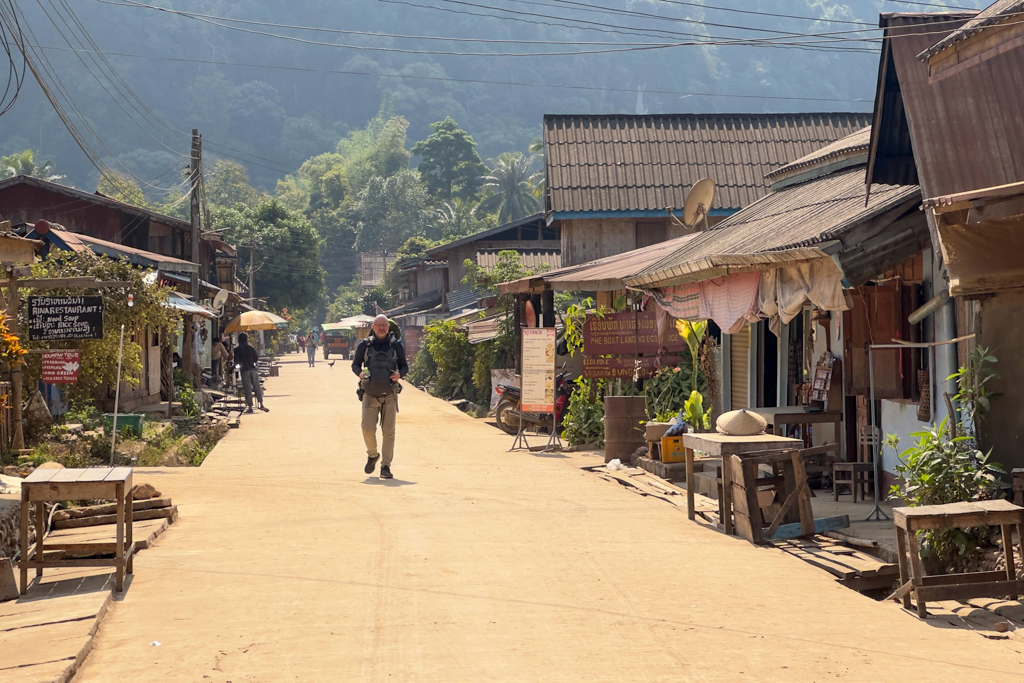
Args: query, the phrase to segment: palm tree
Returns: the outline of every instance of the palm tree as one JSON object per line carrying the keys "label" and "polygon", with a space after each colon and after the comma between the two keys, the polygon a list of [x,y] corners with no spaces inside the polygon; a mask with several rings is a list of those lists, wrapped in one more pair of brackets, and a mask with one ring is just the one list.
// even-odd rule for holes
{"label": "palm tree", "polygon": [[0,174],[4,179],[24,175],[39,178],[51,182],[60,182],[65,176],[52,173],[53,161],[47,161],[37,164],[33,150],[27,149],[22,152],[0,157]]}
{"label": "palm tree", "polygon": [[435,213],[437,223],[441,229],[443,239],[448,240],[456,239],[474,234],[490,227],[488,217],[482,218],[477,214],[478,204],[456,197],[449,201],[443,202],[440,208],[436,209]]}
{"label": "palm tree", "polygon": [[525,155],[519,152],[501,154],[496,160],[492,160],[491,174],[483,178],[483,187],[494,192],[480,203],[481,208],[486,211],[497,211],[499,223],[505,223],[522,218],[539,210],[540,203],[535,195],[535,186],[541,174],[532,170],[534,157]]}

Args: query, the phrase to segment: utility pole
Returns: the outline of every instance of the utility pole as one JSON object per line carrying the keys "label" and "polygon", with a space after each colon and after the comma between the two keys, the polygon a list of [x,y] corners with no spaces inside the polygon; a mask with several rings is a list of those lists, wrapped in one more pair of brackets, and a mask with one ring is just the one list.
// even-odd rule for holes
{"label": "utility pole", "polygon": [[[201,137],[197,129],[193,129],[190,163],[190,171],[189,180],[190,184],[191,244],[191,260],[196,266],[197,270],[190,275],[190,289],[193,301],[198,302],[200,298],[199,272],[201,231],[200,226],[200,213],[199,190],[201,169]],[[193,364],[193,340],[192,317],[189,313],[184,316],[182,354],[182,367],[192,382],[196,373]]]}

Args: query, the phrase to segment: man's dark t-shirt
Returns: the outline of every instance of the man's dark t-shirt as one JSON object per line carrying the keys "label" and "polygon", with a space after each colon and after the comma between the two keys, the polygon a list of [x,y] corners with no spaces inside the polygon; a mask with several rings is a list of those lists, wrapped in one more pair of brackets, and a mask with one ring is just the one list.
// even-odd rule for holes
{"label": "man's dark t-shirt", "polygon": [[242,344],[235,348],[234,354],[234,358],[241,370],[248,370],[256,367],[258,363],[258,355],[255,349],[251,346],[247,344]]}
{"label": "man's dark t-shirt", "polygon": [[[380,351],[387,351],[390,337],[390,334],[383,339],[379,339],[371,332],[370,336],[362,341],[358,344],[352,364],[353,372],[357,375],[361,373],[363,365],[366,359],[367,351],[368,346],[372,345],[375,350]],[[394,346],[397,363],[400,376],[404,377],[408,372],[408,365],[406,359],[404,347],[401,342],[395,341]]]}

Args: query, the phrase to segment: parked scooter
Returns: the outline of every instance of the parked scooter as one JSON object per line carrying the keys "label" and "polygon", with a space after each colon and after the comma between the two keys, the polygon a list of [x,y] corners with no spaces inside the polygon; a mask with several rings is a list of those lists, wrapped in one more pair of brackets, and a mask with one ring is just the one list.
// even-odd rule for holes
{"label": "parked scooter", "polygon": [[550,433],[553,424],[561,428],[571,389],[567,380],[569,373],[565,371],[563,365],[563,371],[555,376],[555,414],[549,413],[521,412],[521,388],[504,382],[496,387],[499,398],[495,411],[496,422],[501,429],[511,435],[518,434],[521,419],[527,429],[535,429]]}

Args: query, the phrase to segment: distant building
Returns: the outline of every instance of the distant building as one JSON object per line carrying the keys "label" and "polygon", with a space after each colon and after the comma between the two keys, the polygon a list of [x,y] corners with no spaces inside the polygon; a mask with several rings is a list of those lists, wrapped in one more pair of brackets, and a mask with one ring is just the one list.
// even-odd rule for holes
{"label": "distant building", "polygon": [[396,259],[394,255],[384,251],[360,252],[360,263],[361,283],[364,288],[368,289],[372,289],[380,285],[382,281],[388,265]]}

